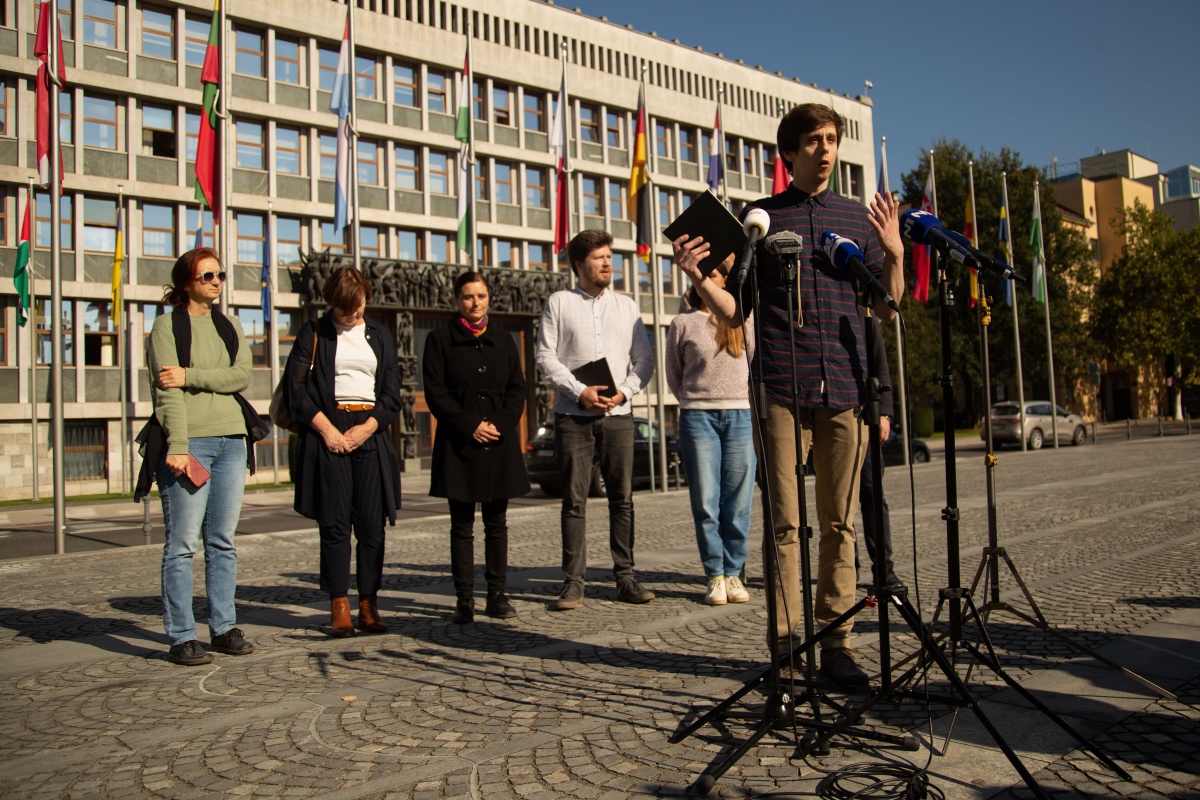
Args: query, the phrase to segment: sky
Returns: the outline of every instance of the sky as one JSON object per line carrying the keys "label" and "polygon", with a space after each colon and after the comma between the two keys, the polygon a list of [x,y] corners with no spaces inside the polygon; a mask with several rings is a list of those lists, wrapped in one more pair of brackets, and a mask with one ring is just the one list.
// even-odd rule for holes
{"label": "sky", "polygon": [[1200,0],[1089,0],[925,1],[843,0],[839,3],[794,0],[557,0],[557,4],[639,30],[736,59],[853,97],[864,92],[864,81],[871,81],[877,159],[880,136],[886,136],[890,187],[899,188],[901,175],[915,168],[921,153],[942,138],[957,139],[974,152],[998,153],[1003,146],[1017,151],[1026,164],[1043,167],[1057,155],[1061,170],[1099,152],[1128,149],[1158,162],[1161,172],[1186,164],[1200,165]]}

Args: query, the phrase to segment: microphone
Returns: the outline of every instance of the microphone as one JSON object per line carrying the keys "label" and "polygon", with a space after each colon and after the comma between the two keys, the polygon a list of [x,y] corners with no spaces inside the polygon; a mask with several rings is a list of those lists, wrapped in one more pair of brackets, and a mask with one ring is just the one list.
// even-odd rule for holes
{"label": "microphone", "polygon": [[1005,277],[1027,283],[1027,279],[1005,263],[986,255],[972,246],[968,240],[960,234],[952,231],[945,231],[937,218],[927,212],[916,210],[909,210],[901,215],[901,233],[914,244],[935,246],[940,252],[961,264],[996,272]]}
{"label": "microphone", "polygon": [[826,230],[822,235],[822,248],[837,269],[849,268],[861,283],[873,294],[881,299],[894,311],[900,312],[899,304],[865,265],[862,252],[853,241]]}
{"label": "microphone", "polygon": [[748,238],[743,249],[738,266],[739,273],[744,274],[748,271],[753,254],[758,241],[767,234],[770,227],[770,215],[766,210],[759,208],[752,208],[747,214],[743,222],[743,229]]}

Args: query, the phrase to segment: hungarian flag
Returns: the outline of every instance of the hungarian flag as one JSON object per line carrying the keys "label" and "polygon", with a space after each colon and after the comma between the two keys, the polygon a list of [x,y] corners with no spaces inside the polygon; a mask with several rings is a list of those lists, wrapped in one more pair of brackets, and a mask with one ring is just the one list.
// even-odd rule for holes
{"label": "hungarian flag", "polygon": [[24,327],[29,315],[31,303],[30,287],[31,209],[33,198],[31,192],[27,197],[26,205],[21,228],[13,279],[14,287],[18,295],[17,318],[19,327]]}
{"label": "hungarian flag", "polygon": [[556,169],[556,190],[554,232],[554,251],[556,255],[567,247],[569,238],[569,186],[568,181],[569,157],[567,121],[568,117],[568,97],[565,82],[565,61],[551,134],[550,147],[555,159]]}
{"label": "hungarian flag", "polygon": [[470,213],[473,188],[473,169],[471,148],[472,140],[472,121],[471,114],[472,82],[470,62],[470,41],[468,33],[467,51],[464,58],[464,64],[459,83],[455,136],[460,145],[458,160],[458,197],[457,202],[458,222],[456,244],[458,252],[466,255],[469,263],[473,246]]}
{"label": "hungarian flag", "polygon": [[[974,193],[972,181],[969,189],[966,201],[963,235],[974,247],[978,248],[978,244],[975,226]],[[977,305],[979,296],[978,271],[972,267],[969,271],[969,286],[970,290],[969,307],[973,308]]]}
{"label": "hungarian flag", "polygon": [[1033,213],[1029,243],[1033,251],[1032,288],[1033,299],[1040,303],[1046,303],[1046,264],[1041,223],[1040,193],[1035,186]]}
{"label": "hungarian flag", "polygon": [[[928,245],[914,245],[912,250],[915,279],[913,294],[914,299],[923,303],[929,302],[929,284],[931,261],[930,249]],[[927,180],[920,209],[934,215],[935,197],[935,190],[932,166]]]}
{"label": "hungarian flag", "polygon": [[[1000,208],[999,231],[998,239],[1003,252],[1006,265],[1013,267],[1013,259],[1007,207],[1007,197],[1005,192],[1005,201]],[[1002,300],[1009,306],[1013,306],[1012,293],[1012,280],[1001,278],[1000,283]]]}
{"label": "hungarian flag", "polygon": [[713,132],[711,142],[708,170],[708,185],[714,193],[718,192],[720,183],[724,173],[724,167],[721,156],[722,135],[719,105],[715,115]]}
{"label": "hungarian flag", "polygon": [[636,226],[637,257],[650,264],[651,240],[651,202],[647,166],[646,120],[644,85],[639,88],[639,95],[636,116],[632,166],[629,189],[630,195],[630,215]]}
{"label": "hungarian flag", "polygon": [[351,65],[353,58],[349,36],[351,6],[348,10],[329,109],[338,115],[335,187],[335,229],[340,233],[350,221],[353,212],[350,207],[352,145],[351,140],[350,111],[352,98]]}
{"label": "hungarian flag", "polygon": [[122,270],[125,257],[123,239],[123,209],[119,207],[117,211],[117,221],[115,245],[113,259],[111,282],[111,301],[110,312],[114,326],[119,326],[120,322],[122,303]]}
{"label": "hungarian flag", "polygon": [[[60,90],[66,83],[61,34],[56,15],[52,14],[51,3],[46,0],[42,0],[39,7],[34,54],[39,63],[36,74],[36,151],[40,185],[44,187],[51,183],[49,159],[52,127],[57,116],[57,109],[51,109],[50,94],[51,80],[49,62],[50,29],[52,25],[57,44],[56,55],[56,69]],[[60,144],[58,163],[60,182],[64,175]]]}
{"label": "hungarian flag", "polygon": [[[203,91],[203,105],[199,129],[195,166],[196,182],[195,199],[205,204],[215,210],[219,201],[217,182],[220,158],[217,142],[218,119],[216,106],[220,92],[221,60],[220,45],[220,0],[215,0],[213,13],[201,76]],[[214,225],[219,224],[221,215],[214,214]]]}

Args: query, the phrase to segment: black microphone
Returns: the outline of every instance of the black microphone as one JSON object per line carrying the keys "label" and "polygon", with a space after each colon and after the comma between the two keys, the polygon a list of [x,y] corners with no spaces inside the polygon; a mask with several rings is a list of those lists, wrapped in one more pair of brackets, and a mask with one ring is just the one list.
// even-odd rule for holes
{"label": "black microphone", "polygon": [[995,273],[1006,279],[1012,279],[1022,283],[1028,283],[1028,278],[1018,272],[1005,262],[988,255],[974,247],[964,235],[953,231],[943,230],[944,234],[950,239],[958,244],[961,251],[957,249],[951,250],[950,257],[970,268],[980,269]]}
{"label": "black microphone", "polygon": [[770,215],[766,210],[759,208],[752,208],[747,214],[743,222],[743,228],[748,238],[744,246],[738,266],[739,273],[744,275],[748,271],[758,240],[766,235],[770,226]]}
{"label": "black microphone", "polygon": [[965,237],[952,231],[945,231],[937,218],[927,212],[916,210],[909,210],[901,215],[901,233],[914,244],[934,246],[943,255],[951,258],[961,264],[996,272],[1005,277],[1027,283],[1028,279],[1019,274],[1008,265],[985,254],[973,247]]}
{"label": "black microphone", "polygon": [[837,269],[850,268],[861,283],[873,294],[884,301],[893,311],[900,312],[899,305],[882,284],[864,264],[862,252],[853,241],[826,230],[822,235],[823,250]]}

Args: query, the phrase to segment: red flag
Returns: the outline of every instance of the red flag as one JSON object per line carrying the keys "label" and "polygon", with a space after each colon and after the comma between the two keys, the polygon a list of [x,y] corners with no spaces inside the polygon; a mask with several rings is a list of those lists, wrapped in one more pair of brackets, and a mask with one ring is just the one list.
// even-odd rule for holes
{"label": "red flag", "polygon": [[567,248],[569,237],[569,192],[568,169],[569,146],[568,123],[569,116],[568,99],[565,81],[565,62],[563,71],[550,140],[551,151],[555,158],[556,182],[554,226],[554,251],[556,255]]}
{"label": "red flag", "polygon": [[772,194],[778,194],[786,190],[790,184],[791,178],[781,154],[777,153],[774,165],[774,180]]}
{"label": "red flag", "polygon": [[[931,266],[931,257],[928,245],[913,245],[913,262],[915,277],[915,285],[913,291],[913,298],[919,302],[926,303],[929,297],[929,281]],[[934,190],[932,169],[927,180],[920,210],[934,214]]]}
{"label": "red flag", "polygon": [[[974,192],[973,181],[969,188],[966,204],[963,236],[971,242],[972,246],[979,247],[975,230]],[[975,268],[970,268],[969,285],[970,290],[969,307],[973,308],[977,305],[979,296],[979,288],[978,273]]]}
{"label": "red flag", "polygon": [[[219,43],[219,29],[220,23],[219,0],[216,0],[207,45],[201,76],[203,91],[203,104],[199,129],[195,167],[196,181],[195,199],[206,203],[210,209],[216,209],[219,198],[217,192],[216,177],[219,160],[217,148],[217,133],[218,119],[216,111],[216,102],[219,91],[221,70],[221,57]],[[220,224],[220,214],[213,214],[214,225]]]}
{"label": "red flag", "polygon": [[[57,109],[51,109],[50,95],[49,46],[49,32],[52,25],[57,41],[57,72],[61,91],[66,82],[61,33],[56,14],[52,17],[50,1],[43,0],[40,4],[36,31],[34,55],[39,62],[36,75],[36,151],[40,185],[44,187],[51,183],[49,159],[52,126],[58,118]],[[59,159],[59,178],[61,182],[64,174],[60,141]]]}

